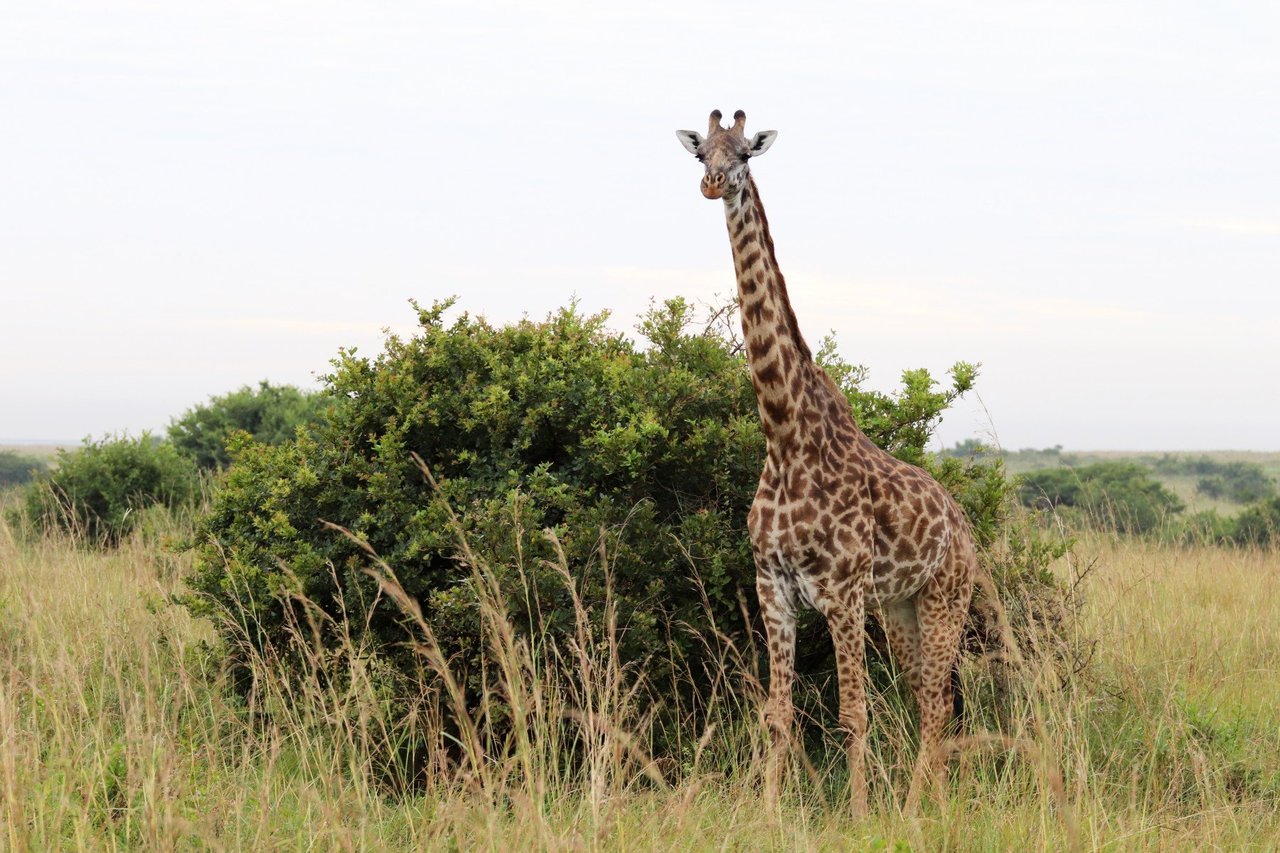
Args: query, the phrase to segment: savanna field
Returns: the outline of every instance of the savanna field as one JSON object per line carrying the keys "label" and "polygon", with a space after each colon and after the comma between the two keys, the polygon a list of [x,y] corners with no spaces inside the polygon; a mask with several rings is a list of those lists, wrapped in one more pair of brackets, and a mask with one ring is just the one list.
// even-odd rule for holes
{"label": "savanna field", "polygon": [[[527,743],[466,773],[437,773],[416,791],[393,791],[374,757],[390,732],[388,712],[356,673],[348,684],[295,692],[281,684],[263,688],[256,708],[240,699],[220,670],[211,625],[171,603],[191,565],[169,545],[187,533],[184,520],[164,517],[108,554],[89,550],[60,535],[24,543],[8,523],[0,529],[2,640],[0,647],[0,812],[6,849],[994,849],[1269,849],[1280,840],[1280,711],[1275,700],[1280,656],[1280,571],[1274,553],[1086,537],[1053,570],[1078,583],[1082,602],[1077,629],[1093,655],[1089,669],[1062,682],[1049,670],[1020,672],[1030,683],[1014,729],[998,743],[972,731],[958,747],[945,797],[908,820],[889,801],[891,780],[902,786],[895,753],[911,728],[873,696],[873,725],[882,748],[871,759],[876,814],[857,824],[843,818],[830,776],[840,766],[797,767],[777,811],[763,809],[758,772],[759,738],[747,729],[703,731],[689,763],[655,772],[640,755],[644,735],[605,671],[583,679],[582,687],[606,717],[575,769],[548,761],[560,724],[536,713]],[[572,702],[552,687],[525,683],[523,695],[553,706]],[[984,677],[971,661],[966,683]],[[513,667],[536,679],[537,667]]]}
{"label": "savanna field", "polygon": [[107,437],[41,460],[7,455],[0,511],[0,835],[4,849],[492,849],[496,850],[1273,849],[1280,843],[1280,585],[1274,476],[1254,458],[1155,455],[1127,460],[1064,457],[1060,449],[999,454],[976,445],[939,453],[927,449],[942,412],[973,385],[976,369],[960,362],[944,383],[912,370],[891,395],[863,389],[865,374],[824,341],[818,356],[876,443],[932,471],[966,510],[983,553],[984,581],[958,668],[965,716],[945,745],[951,777],[913,816],[901,811],[919,729],[902,679],[869,631],[871,817],[852,820],[834,705],[834,665],[824,624],[812,618],[799,627],[796,741],[781,800],[772,808],[763,797],[766,740],[760,718],[767,680],[744,524],[764,447],[733,324],[698,324],[680,299],[652,311],[641,327],[645,348],[574,310],[498,328],[467,316],[445,321],[446,302],[420,311],[421,331],[373,356],[342,354],[318,395],[264,383],[216,398],[174,419],[166,436]]}

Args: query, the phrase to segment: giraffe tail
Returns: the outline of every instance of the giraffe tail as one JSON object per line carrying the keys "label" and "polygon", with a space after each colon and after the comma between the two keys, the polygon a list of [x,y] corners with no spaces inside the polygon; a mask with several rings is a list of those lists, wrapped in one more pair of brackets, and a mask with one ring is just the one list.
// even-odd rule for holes
{"label": "giraffe tail", "polygon": [[956,660],[951,664],[950,681],[952,701],[953,722],[952,726],[957,733],[964,731],[966,721],[965,706],[960,675],[958,655]]}

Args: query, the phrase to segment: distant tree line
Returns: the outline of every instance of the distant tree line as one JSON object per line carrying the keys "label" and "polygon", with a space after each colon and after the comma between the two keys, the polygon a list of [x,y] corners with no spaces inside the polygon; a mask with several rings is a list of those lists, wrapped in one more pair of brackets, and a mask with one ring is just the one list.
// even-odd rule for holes
{"label": "distant tree line", "polygon": [[0,453],[0,486],[22,484],[25,488],[21,505],[9,511],[28,528],[36,530],[58,529],[71,532],[87,544],[112,547],[136,528],[150,509],[192,507],[203,492],[202,480],[229,464],[228,445],[242,438],[269,445],[292,439],[320,416],[320,395],[286,385],[274,385],[263,380],[257,387],[247,386],[196,405],[172,421],[165,438],[146,433],[139,436],[109,435],[97,440],[86,438],[78,448],[59,450],[52,466],[11,452]]}
{"label": "distant tree line", "polygon": [[1220,462],[1203,455],[1193,458],[1167,454],[1153,462],[1153,467],[1157,472],[1170,475],[1197,476],[1197,492],[1213,498],[1240,504],[1248,504],[1262,501],[1277,494],[1275,483],[1258,464],[1240,461]]}
{"label": "distant tree line", "polygon": [[0,450],[0,488],[27,483],[44,473],[48,470],[48,465],[44,460],[12,450]]}
{"label": "distant tree line", "polygon": [[[1267,545],[1280,542],[1280,502],[1275,481],[1257,463],[1242,461],[1217,461],[1205,455],[1191,456],[1168,454],[1083,464],[1078,454],[1064,453],[1061,445],[1042,449],[1028,448],[1010,453],[971,438],[961,441],[943,452],[946,457],[977,460],[1004,459],[1027,471],[1017,477],[1019,499],[1025,507],[1048,510],[1074,525],[1110,530],[1129,535],[1157,535],[1182,541],[1237,545]],[[1195,487],[1197,494],[1245,507],[1232,517],[1213,510],[1187,514],[1185,503],[1156,477],[1197,477]]]}

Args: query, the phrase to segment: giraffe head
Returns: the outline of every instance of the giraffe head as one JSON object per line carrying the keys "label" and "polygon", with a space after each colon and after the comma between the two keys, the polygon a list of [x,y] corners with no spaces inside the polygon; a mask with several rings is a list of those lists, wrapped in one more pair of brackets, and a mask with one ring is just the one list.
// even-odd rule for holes
{"label": "giraffe head", "polygon": [[746,115],[741,109],[734,114],[734,125],[726,129],[720,123],[722,115],[718,109],[710,114],[708,135],[704,138],[700,133],[690,130],[678,130],[677,136],[683,145],[705,165],[705,175],[701,183],[701,191],[707,199],[735,198],[746,183],[748,175],[747,162],[750,158],[765,153],[778,133],[772,130],[758,132],[749,139],[744,134]]}

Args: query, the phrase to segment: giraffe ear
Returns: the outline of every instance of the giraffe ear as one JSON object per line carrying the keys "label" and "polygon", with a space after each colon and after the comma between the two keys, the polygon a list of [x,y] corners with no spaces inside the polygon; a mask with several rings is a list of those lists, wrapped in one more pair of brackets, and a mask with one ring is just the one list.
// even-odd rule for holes
{"label": "giraffe ear", "polygon": [[681,143],[688,151],[696,156],[698,153],[698,147],[705,141],[703,136],[698,132],[690,130],[677,130],[676,134]]}
{"label": "giraffe ear", "polygon": [[777,131],[773,130],[768,130],[755,133],[749,145],[749,155],[753,157],[765,153],[772,144],[777,135]]}

